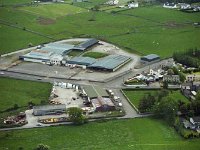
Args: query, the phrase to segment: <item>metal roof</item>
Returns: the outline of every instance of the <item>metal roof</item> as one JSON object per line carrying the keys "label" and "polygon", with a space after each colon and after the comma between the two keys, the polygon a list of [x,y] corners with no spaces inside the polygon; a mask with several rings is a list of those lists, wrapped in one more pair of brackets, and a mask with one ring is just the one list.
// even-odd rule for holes
{"label": "metal roof", "polygon": [[109,97],[109,96],[105,89],[102,88],[98,86],[94,86],[87,85],[83,86],[84,91],[85,91],[88,96],[88,97],[92,98],[101,97]]}
{"label": "metal roof", "polygon": [[43,110],[43,111],[47,110],[51,110],[62,109],[66,109],[66,105],[62,104],[58,105],[49,105],[35,106],[34,105],[33,110],[37,110],[35,111],[39,110]]}
{"label": "metal roof", "polygon": [[26,58],[37,59],[48,60],[51,58],[49,57],[53,55],[53,53],[52,52],[41,50],[35,50],[31,51],[31,52],[26,54],[22,56],[19,57],[22,58]]}
{"label": "metal roof", "polygon": [[90,68],[94,68],[107,69],[113,69],[126,62],[131,59],[130,57],[121,55],[110,55],[108,56],[107,56],[101,59],[95,63],[89,66]]}
{"label": "metal roof", "polygon": [[48,43],[50,44],[46,44],[43,48],[42,46],[41,50],[51,51],[49,52],[54,52],[54,53],[62,55],[68,53],[73,49],[74,45],[67,44],[53,43]]}
{"label": "metal roof", "polygon": [[154,54],[151,54],[144,56],[141,58],[145,58],[149,60],[160,58],[158,55]]}
{"label": "metal roof", "polygon": [[96,59],[90,57],[86,57],[78,56],[80,57],[75,57],[68,61],[66,62],[72,64],[86,65],[90,65],[96,62]]}
{"label": "metal roof", "polygon": [[99,42],[98,40],[94,39],[90,39],[80,44],[75,46],[74,49],[80,50],[84,50],[88,48],[89,47],[90,47]]}

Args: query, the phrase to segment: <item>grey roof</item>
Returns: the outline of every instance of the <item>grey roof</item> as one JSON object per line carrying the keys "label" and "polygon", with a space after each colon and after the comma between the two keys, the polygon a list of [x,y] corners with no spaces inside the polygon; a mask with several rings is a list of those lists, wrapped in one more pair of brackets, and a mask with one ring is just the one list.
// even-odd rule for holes
{"label": "grey roof", "polygon": [[87,85],[83,86],[84,91],[85,91],[88,96],[88,97],[92,98],[101,97],[109,97],[109,96],[105,89],[102,88],[98,86],[94,86]]}
{"label": "grey roof", "polygon": [[31,52],[21,56],[18,58],[24,58],[35,59],[49,61],[51,56],[53,55],[53,53],[48,51],[40,50],[35,50],[31,51]]}
{"label": "grey roof", "polygon": [[80,44],[75,46],[74,49],[80,50],[84,50],[90,47],[99,42],[98,40],[94,39],[90,39]]}
{"label": "grey roof", "polygon": [[66,105],[62,104],[58,105],[49,105],[35,106],[34,105],[33,110],[45,110],[43,111],[48,110],[53,110],[62,109],[66,109]]}
{"label": "grey roof", "polygon": [[147,58],[145,59],[151,60],[155,59],[160,58],[158,55],[154,54],[151,54],[144,56],[141,58]]}
{"label": "grey roof", "polygon": [[113,69],[126,62],[130,60],[131,60],[131,58],[127,56],[119,55],[111,55],[107,56],[101,59],[95,63],[89,66],[91,68],[107,69]]}
{"label": "grey roof", "polygon": [[62,55],[68,53],[73,49],[74,45],[67,44],[53,43],[48,43],[50,44],[46,44],[43,48],[42,46],[41,50],[51,51],[49,52],[54,52],[54,53]]}
{"label": "grey roof", "polygon": [[84,57],[80,56],[79,57],[75,57],[68,61],[66,62],[72,64],[84,65],[88,66],[86,65],[90,65],[96,62],[96,59],[88,57]]}

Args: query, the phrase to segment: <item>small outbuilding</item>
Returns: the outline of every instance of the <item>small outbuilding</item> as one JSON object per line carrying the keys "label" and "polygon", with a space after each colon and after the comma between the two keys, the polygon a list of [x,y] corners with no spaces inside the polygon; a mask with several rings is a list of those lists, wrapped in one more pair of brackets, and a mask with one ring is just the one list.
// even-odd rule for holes
{"label": "small outbuilding", "polygon": [[111,99],[109,98],[101,97],[97,97],[99,98],[92,99],[91,101],[93,108],[94,106],[95,111],[98,111],[96,112],[101,111],[111,111],[115,110],[115,106]]}
{"label": "small outbuilding", "polygon": [[141,57],[141,63],[147,64],[145,63],[149,64],[147,63],[151,63],[155,62],[160,61],[160,57],[158,55],[154,54],[151,54]]}

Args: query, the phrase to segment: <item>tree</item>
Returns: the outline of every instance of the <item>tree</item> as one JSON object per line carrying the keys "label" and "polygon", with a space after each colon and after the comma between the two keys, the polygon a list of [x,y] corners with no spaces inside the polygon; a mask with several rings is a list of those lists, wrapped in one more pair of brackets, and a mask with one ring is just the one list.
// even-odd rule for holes
{"label": "tree", "polygon": [[42,144],[38,144],[36,150],[49,150],[49,146],[47,145]]}
{"label": "tree", "polygon": [[86,119],[84,115],[83,117],[83,113],[81,109],[77,107],[72,107],[68,109],[67,112],[69,116],[70,121],[71,121],[75,124],[80,125],[78,124],[82,124],[86,122]]}
{"label": "tree", "polygon": [[183,82],[184,82],[186,78],[184,74],[185,73],[179,72],[180,81]]}
{"label": "tree", "polygon": [[197,101],[200,101],[200,89],[197,93],[196,98]]}
{"label": "tree", "polygon": [[168,75],[174,75],[174,73],[173,69],[168,69],[167,72]]}
{"label": "tree", "polygon": [[168,83],[169,82],[165,81],[163,83],[163,88],[166,89],[168,88]]}
{"label": "tree", "polygon": [[156,116],[160,118],[164,118],[169,125],[173,125],[175,121],[176,114],[178,110],[177,103],[175,100],[170,97],[166,97],[164,98],[159,102],[155,105],[154,106],[154,111],[153,111],[155,115]]}

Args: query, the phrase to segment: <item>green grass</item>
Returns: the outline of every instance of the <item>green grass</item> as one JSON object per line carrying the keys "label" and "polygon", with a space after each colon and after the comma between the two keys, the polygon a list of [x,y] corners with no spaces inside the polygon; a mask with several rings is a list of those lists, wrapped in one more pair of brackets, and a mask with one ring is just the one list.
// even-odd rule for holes
{"label": "green grass", "polygon": [[[132,103],[137,107],[139,106],[140,99],[142,99],[146,94],[146,96],[150,93],[152,95],[156,95],[157,92],[159,92],[159,90],[123,90],[123,91]],[[170,91],[168,96],[178,101],[179,100],[180,100],[184,102],[188,103],[190,101],[184,96],[183,96],[179,90],[172,90]]]}
{"label": "green grass", "polygon": [[67,126],[49,127],[37,129],[29,129],[14,131],[0,131],[0,149],[8,149],[17,150],[20,146],[27,150],[30,150],[37,146],[37,144],[42,143],[49,145],[51,150],[65,150],[69,149],[78,150],[98,149],[107,150],[116,150],[120,149],[127,150],[131,150],[135,149],[140,150],[180,150],[198,150],[200,145],[199,146],[200,139],[188,140],[184,140],[176,133],[174,129],[169,127],[164,123],[158,120],[147,118],[136,119],[113,121],[98,123],[90,123],[80,126]]}
{"label": "green grass", "polygon": [[52,4],[50,5],[45,5],[33,6],[21,7],[19,10],[23,11],[27,13],[34,14],[40,16],[51,18],[55,18],[64,16],[69,15],[85,12],[88,10],[82,8],[76,7],[72,5],[66,4]]}
{"label": "green grass", "polygon": [[48,97],[49,97],[52,85],[48,83],[42,83],[30,81],[19,80],[8,78],[0,78],[0,101],[0,109],[1,111],[6,110],[6,109],[11,107],[15,104],[18,104],[20,108],[21,107],[27,106],[27,104],[30,100],[31,101],[36,104],[40,104],[40,102],[41,100],[48,101]]}
{"label": "green grass", "polygon": [[[86,10],[75,6],[64,4],[54,4],[50,5],[40,5],[37,7],[27,7],[11,8],[13,7],[0,8],[0,18],[10,22],[10,24],[16,24],[26,28],[52,37],[56,40],[68,38],[84,36],[88,37],[96,37],[115,44],[132,53],[136,52],[144,55],[152,53],[155,53],[159,55],[163,58],[172,56],[173,52],[178,51],[183,51],[189,48],[200,48],[200,29],[193,26],[193,22],[198,22],[200,17],[200,13],[185,13],[177,10],[165,9],[157,6],[145,7],[141,7],[137,9],[133,9],[112,14],[108,12],[86,12]],[[2,27],[2,24],[0,30],[1,33],[0,38],[5,43],[0,45],[0,49],[1,53],[11,52],[23,47],[27,47],[27,43],[31,41],[35,44],[38,44],[51,41],[49,39],[18,29],[13,29],[13,27]],[[37,21],[40,17],[47,19],[52,19],[54,22],[50,24],[44,25]],[[98,0],[94,3],[99,3],[103,1]],[[75,13],[80,9],[81,9],[81,13]],[[89,21],[92,17],[96,21]],[[94,6],[93,1],[90,5]],[[89,3],[85,2],[79,5]],[[72,15],[64,15],[69,13]],[[67,10],[68,6],[70,10]],[[18,44],[19,40],[21,44]],[[28,12],[23,10],[28,10]]]}
{"label": "green grass", "polygon": [[108,54],[99,52],[87,52],[83,54],[83,56],[88,57],[97,58],[95,59],[101,58],[107,56],[108,56]]}
{"label": "green grass", "polygon": [[[3,127],[5,127],[5,124],[3,122],[6,117],[9,116],[18,114],[18,113],[26,110],[27,108],[28,110],[28,102],[32,102],[31,101],[36,105],[41,103],[41,100],[47,103],[48,103],[48,100],[52,86],[51,84],[47,83],[42,83],[30,81],[20,80],[13,79],[9,78],[5,78],[1,77],[0,80],[0,112],[0,128]],[[15,110],[13,110],[7,111],[7,109],[13,108],[14,104],[17,104],[19,108]]]}

